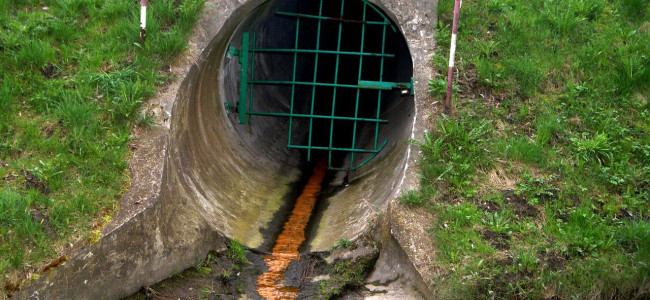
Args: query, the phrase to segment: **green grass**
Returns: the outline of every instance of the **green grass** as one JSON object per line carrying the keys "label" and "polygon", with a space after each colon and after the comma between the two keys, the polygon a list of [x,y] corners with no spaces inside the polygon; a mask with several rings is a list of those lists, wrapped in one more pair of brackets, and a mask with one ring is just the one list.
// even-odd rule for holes
{"label": "green grass", "polygon": [[409,190],[401,195],[398,199],[399,202],[402,203],[409,205],[416,206],[420,206],[426,203],[427,199],[427,198],[422,195],[419,191],[413,190]]}
{"label": "green grass", "polygon": [[[436,218],[430,229],[439,254],[435,263],[440,275],[432,280],[436,283],[436,298],[558,298],[569,299],[648,297],[650,280],[650,121],[650,2],[641,0],[581,0],[489,1],[464,2],[461,12],[457,58],[459,78],[452,116],[440,116],[422,142],[421,190],[408,197],[421,200]],[[443,0],[439,2],[438,48],[431,62],[440,70],[446,70],[453,1]],[[443,99],[445,86],[443,76],[431,80],[430,91],[435,102]]]}
{"label": "green grass", "polygon": [[162,67],[172,63],[172,58],[187,47],[186,37],[198,19],[203,0],[155,1],[149,5],[147,44],[141,45],[139,39],[139,4],[133,1],[65,0],[20,0],[16,1],[0,0],[0,138],[0,269],[0,279],[13,284],[19,283],[26,273],[38,271],[48,261],[57,257],[69,243],[86,243],[92,235],[93,226],[115,211],[118,199],[130,184],[126,164],[133,125],[151,126],[154,120],[139,112],[141,104],[154,94],[157,87],[172,77]]}
{"label": "green grass", "polygon": [[352,241],[349,240],[344,238],[341,238],[340,240],[333,245],[330,249],[330,251],[334,249],[343,248],[348,248],[352,246],[353,245]]}
{"label": "green grass", "polygon": [[248,263],[249,263],[249,261],[246,257],[246,251],[247,251],[246,247],[239,242],[235,240],[232,240],[229,245],[227,255],[229,258],[233,259],[241,265]]}

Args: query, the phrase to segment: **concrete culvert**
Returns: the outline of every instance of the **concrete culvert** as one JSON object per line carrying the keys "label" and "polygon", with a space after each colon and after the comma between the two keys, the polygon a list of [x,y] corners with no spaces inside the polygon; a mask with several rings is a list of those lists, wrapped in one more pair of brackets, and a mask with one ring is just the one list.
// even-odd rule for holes
{"label": "concrete culvert", "polygon": [[[314,228],[308,250],[324,251],[342,238],[353,239],[367,229],[374,214],[384,210],[404,172],[408,139],[411,133],[414,114],[414,103],[409,88],[384,90],[350,88],[359,85],[359,80],[410,84],[412,76],[412,61],[405,39],[394,24],[377,25],[384,20],[383,13],[373,5],[360,0],[325,1],[321,8],[318,1],[276,0],[252,8],[229,22],[237,25],[216,37],[204,64],[187,84],[186,93],[176,103],[172,124],[171,154],[173,158],[170,171],[176,173],[178,181],[167,185],[184,187],[183,191],[197,200],[197,210],[216,228],[220,228],[226,236],[239,240],[248,247],[266,249],[279,226],[272,221],[282,219],[285,196],[291,194],[291,183],[298,181],[309,150],[288,149],[287,144],[317,147],[309,153],[312,161],[319,156],[329,159],[331,168],[352,169],[367,160],[366,164],[349,173],[350,186],[329,197]],[[229,55],[229,47],[242,48],[242,35],[250,32],[250,52],[260,49],[282,49],[288,52],[257,53],[246,56],[251,66],[244,100],[240,99],[242,58]],[[308,114],[355,119],[382,119],[388,122],[378,123],[339,119],[248,115],[245,124],[238,122],[243,111],[233,112],[240,101],[246,101],[250,112]],[[385,141],[385,146],[371,159],[372,153],[354,152],[354,162],[350,151],[329,151],[319,149],[331,147],[339,149],[378,149]],[[289,53],[295,48],[330,51],[323,53]],[[304,15],[319,16],[323,19],[281,15],[277,12],[293,12]],[[290,81],[341,86],[318,86],[286,84]],[[347,172],[341,170],[332,184],[340,184]],[[284,83],[280,84],[262,84],[263,80]],[[387,52],[388,57],[374,55]],[[363,23],[363,15],[370,24]],[[362,52],[367,55],[348,54]]]}
{"label": "concrete culvert", "polygon": [[[254,85],[247,85],[247,106],[240,111],[242,77],[240,59],[244,33],[249,32],[250,48],[338,50],[339,21],[322,19],[320,32],[317,21],[301,17],[297,47],[296,42],[297,17],[278,16],[277,11],[319,15],[319,1],[277,0],[208,0],[186,55],[172,71],[179,77],[150,102],[160,122],[149,131],[136,132],[137,147],[131,160],[131,186],[120,201],[120,209],[109,224],[102,229],[102,238],[95,244],[77,248],[69,254],[68,262],[26,286],[14,298],[19,299],[111,299],[124,297],[196,264],[212,250],[223,251],[229,239],[235,239],[252,249],[268,251],[292,205],[292,191],[304,178],[303,169],[324,158],[332,169],[330,196],[322,200],[312,221],[302,252],[327,250],[342,239],[356,241],[374,228],[379,228],[383,248],[373,272],[387,282],[395,279],[398,267],[410,266],[410,274],[429,273],[431,264],[428,236],[424,229],[400,224],[409,214],[395,209],[385,214],[400,192],[417,187],[416,155],[407,139],[423,136],[431,109],[427,102],[427,83],[433,75],[429,60],[433,47],[436,1],[346,0],[342,18],[340,0],[323,0],[322,15],[342,19],[361,20],[366,6],[366,31],[361,30],[363,22],[343,22],[340,52],[388,53],[381,68],[381,56],[365,55],[361,66],[359,55],[339,54],[338,76],[334,76],[337,55],[330,53],[298,53],[294,79],[294,53],[255,53],[250,65],[255,71],[249,78]],[[310,119],[299,116],[264,116],[256,113],[271,113],[332,116],[333,98],[335,118],[315,118],[310,127]],[[313,85],[289,84],[262,84],[255,81],[290,81]],[[309,146],[313,150],[293,149],[287,145]],[[374,26],[384,18],[389,18],[388,26]],[[343,179],[349,173],[348,186],[343,187]],[[346,150],[329,152],[331,132],[331,147]],[[385,120],[377,124],[366,119]],[[359,93],[357,110],[357,86],[362,86]],[[332,84],[341,86],[334,92]],[[418,283],[419,290],[427,287]],[[414,95],[410,95],[411,81]]]}

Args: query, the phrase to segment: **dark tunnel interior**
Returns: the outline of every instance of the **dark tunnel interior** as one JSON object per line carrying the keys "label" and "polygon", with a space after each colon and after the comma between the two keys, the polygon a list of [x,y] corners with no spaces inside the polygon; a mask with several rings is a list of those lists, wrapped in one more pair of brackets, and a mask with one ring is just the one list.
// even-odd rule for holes
{"label": "dark tunnel interior", "polygon": [[[396,113],[408,111],[412,106],[413,96],[403,96],[399,90],[356,89],[360,80],[371,81],[410,82],[412,75],[412,65],[406,42],[400,32],[394,30],[394,24],[380,25],[385,19],[371,4],[360,0],[339,0],[315,1],[275,0],[261,6],[238,30],[231,43],[238,47],[237,41],[244,31],[256,36],[250,48],[277,49],[312,49],[368,54],[362,55],[323,53],[282,53],[255,53],[252,80],[294,81],[346,85],[346,87],[295,85],[266,85],[260,84],[252,86],[252,111],[288,113],[291,109],[291,98],[294,94],[293,112],[297,114],[309,114],[353,118],[386,119],[388,123],[320,118],[295,118],[291,121],[292,135],[287,137],[286,144],[347,149],[375,149],[388,139],[385,134],[387,127],[400,122]],[[274,130],[289,132],[288,118],[270,121],[262,119],[279,118],[267,116],[251,116],[250,122],[254,124],[274,122]],[[332,166],[350,167],[350,151],[333,151]],[[280,15],[277,11],[322,17],[321,19]],[[356,152],[357,160],[352,164],[357,165],[370,154]],[[315,150],[311,157],[322,155],[328,152]],[[393,57],[380,57],[379,53],[393,54]],[[294,151],[304,157],[304,151]]]}

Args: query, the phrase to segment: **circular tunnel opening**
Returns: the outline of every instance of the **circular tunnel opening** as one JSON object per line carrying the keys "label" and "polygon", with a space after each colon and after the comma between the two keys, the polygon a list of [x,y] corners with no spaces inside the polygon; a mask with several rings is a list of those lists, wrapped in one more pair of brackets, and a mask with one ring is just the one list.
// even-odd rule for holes
{"label": "circular tunnel opening", "polygon": [[171,197],[192,206],[194,212],[225,236],[238,240],[250,248],[267,249],[291,206],[291,196],[306,177],[304,168],[325,158],[331,171],[327,178],[331,186],[341,186],[347,176],[349,185],[321,200],[316,218],[310,226],[305,251],[325,251],[342,238],[354,240],[370,228],[374,218],[387,209],[388,203],[399,191],[408,158],[408,141],[413,131],[415,104],[409,86],[412,81],[413,65],[408,45],[398,24],[373,0],[325,0],[321,1],[275,0],[250,0],[232,12],[219,32],[205,49],[202,57],[183,82],[173,109],[166,182]]}
{"label": "circular tunnel opening", "polygon": [[244,123],[242,136],[252,135],[281,137],[281,145],[290,149],[303,160],[327,159],[330,170],[355,171],[391,147],[387,144],[404,138],[387,135],[391,126],[400,126],[410,115],[413,108],[411,90],[412,64],[406,42],[394,23],[375,5],[361,0],[316,1],[274,0],[260,5],[239,25],[230,42],[231,47],[238,48],[237,59],[227,58],[224,68],[226,76],[224,82],[230,92],[225,103],[236,109],[230,118],[234,123]]}

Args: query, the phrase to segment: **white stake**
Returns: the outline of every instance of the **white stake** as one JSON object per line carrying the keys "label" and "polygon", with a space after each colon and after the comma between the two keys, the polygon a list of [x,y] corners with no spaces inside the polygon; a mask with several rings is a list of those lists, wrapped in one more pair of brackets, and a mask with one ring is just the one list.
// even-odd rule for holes
{"label": "white stake", "polygon": [[146,12],[147,0],[141,0],[141,5],[140,24],[140,38],[142,43],[144,43],[146,38]]}
{"label": "white stake", "polygon": [[449,114],[451,111],[451,98],[453,78],[453,70],[454,66],[455,54],[457,39],[457,33],[459,14],[460,8],[462,4],[462,0],[456,0],[455,2],[453,18],[452,29],[452,34],[449,60],[447,82],[447,91],[445,101],[445,108]]}

